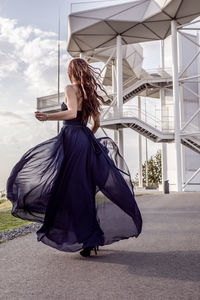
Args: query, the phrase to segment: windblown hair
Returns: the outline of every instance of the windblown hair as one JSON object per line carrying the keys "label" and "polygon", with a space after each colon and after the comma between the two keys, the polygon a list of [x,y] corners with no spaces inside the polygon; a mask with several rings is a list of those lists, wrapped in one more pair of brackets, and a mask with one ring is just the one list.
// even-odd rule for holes
{"label": "windblown hair", "polygon": [[98,129],[99,125],[99,120],[101,108],[101,103],[106,104],[107,103],[102,96],[98,95],[97,88],[98,88],[102,91],[108,96],[107,93],[103,87],[100,80],[101,79],[100,74],[100,69],[92,66],[83,59],[81,58],[75,58],[70,61],[68,68],[68,73],[70,80],[75,79],[79,85],[83,99],[82,112],[82,121],[86,123],[91,116],[94,122],[93,127],[94,128]]}

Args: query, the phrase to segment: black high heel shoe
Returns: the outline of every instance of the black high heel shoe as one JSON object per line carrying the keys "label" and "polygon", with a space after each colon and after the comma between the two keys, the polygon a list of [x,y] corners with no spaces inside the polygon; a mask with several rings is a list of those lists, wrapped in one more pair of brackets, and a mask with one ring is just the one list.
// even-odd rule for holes
{"label": "black high heel shoe", "polygon": [[81,255],[85,257],[86,257],[90,256],[91,252],[91,250],[94,250],[96,255],[97,255],[97,250],[99,250],[99,246],[95,246],[91,247],[87,247],[80,251],[80,255]]}

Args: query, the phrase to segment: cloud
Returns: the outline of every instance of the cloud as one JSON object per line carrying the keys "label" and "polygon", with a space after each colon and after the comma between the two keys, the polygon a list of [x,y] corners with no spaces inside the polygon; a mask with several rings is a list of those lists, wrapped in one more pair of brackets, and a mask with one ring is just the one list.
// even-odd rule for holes
{"label": "cloud", "polygon": [[2,12],[4,8],[5,8],[8,1],[9,0],[1,0],[0,7],[0,12]]}
{"label": "cloud", "polygon": [[[36,119],[34,115],[37,97],[48,95],[57,91],[57,34],[54,32],[47,32],[33,26],[18,26],[18,19],[0,18],[0,63],[1,67],[0,72],[1,105],[0,110],[0,134],[1,138],[0,157],[1,172],[0,173],[0,187],[5,187],[6,179],[12,167],[23,154],[27,150],[45,140],[49,139],[57,134],[57,122],[41,122]],[[65,69],[67,64],[68,58],[65,48],[65,41],[61,41],[61,91],[66,84],[66,73]]]}
{"label": "cloud", "polygon": [[[57,86],[57,34],[54,32],[46,32],[32,26],[18,26],[18,22],[17,19],[0,18],[0,62],[2,66],[0,73],[0,79],[21,77],[21,80],[25,81],[27,90],[39,94],[43,95],[56,92]],[[66,85],[67,73],[65,69],[69,57],[65,49],[66,45],[66,41],[60,41],[61,57],[61,89]]]}
{"label": "cloud", "polygon": [[30,102],[26,101],[21,98],[17,101],[17,105],[21,106],[21,107],[25,108],[25,107],[30,109],[30,107],[32,112],[32,106]]}
{"label": "cloud", "polygon": [[9,54],[2,52],[0,49],[0,62],[4,62],[3,63],[3,64],[1,63],[0,74],[0,78],[4,78],[5,76],[9,76],[10,74],[15,73],[18,71],[18,63],[17,63],[12,55],[13,54]]}
{"label": "cloud", "polygon": [[24,118],[20,115],[16,113],[8,111],[0,111],[0,117],[10,117],[18,119],[22,119]]}
{"label": "cloud", "polygon": [[[22,148],[25,149],[25,148],[35,144],[39,141],[56,134],[56,124],[41,122],[36,119],[33,112],[25,112],[19,110],[15,112],[7,111],[0,110],[0,114],[1,124],[0,129],[1,141],[1,145],[7,146],[8,148],[11,144],[15,143],[16,149]],[[43,132],[38,140],[39,135],[37,133]]]}

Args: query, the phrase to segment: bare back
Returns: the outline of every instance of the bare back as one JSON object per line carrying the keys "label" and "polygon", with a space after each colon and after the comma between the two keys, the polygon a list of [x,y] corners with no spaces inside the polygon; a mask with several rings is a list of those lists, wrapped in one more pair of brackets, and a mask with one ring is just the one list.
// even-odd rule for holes
{"label": "bare back", "polygon": [[77,110],[82,110],[82,105],[83,97],[81,93],[81,91],[79,85],[80,84],[71,84],[71,85],[73,88],[75,92],[77,99]]}

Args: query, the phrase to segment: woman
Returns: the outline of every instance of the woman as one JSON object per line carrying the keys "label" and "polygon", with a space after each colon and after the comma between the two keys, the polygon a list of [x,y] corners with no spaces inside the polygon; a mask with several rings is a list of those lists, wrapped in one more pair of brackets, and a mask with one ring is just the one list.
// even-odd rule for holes
{"label": "woman", "polygon": [[[98,80],[99,73],[82,58],[71,59],[68,68],[68,73],[71,83],[65,87],[65,99],[61,106],[61,112],[48,114],[35,111],[35,117],[40,121],[63,120],[63,125],[58,135],[35,146],[26,152],[14,167],[7,181],[7,196],[13,205],[11,212],[13,216],[43,224],[37,232],[37,240],[61,251],[72,252],[80,250],[81,256],[90,256],[92,249],[97,254],[98,247],[131,237],[138,237],[142,229],[142,218],[134,196],[130,173],[126,163],[114,141],[108,137],[96,138],[94,134],[100,125],[99,117],[100,113],[100,102],[105,103],[104,99],[97,93],[97,88],[103,89]],[[94,122],[91,129],[86,126],[89,118]]]}

